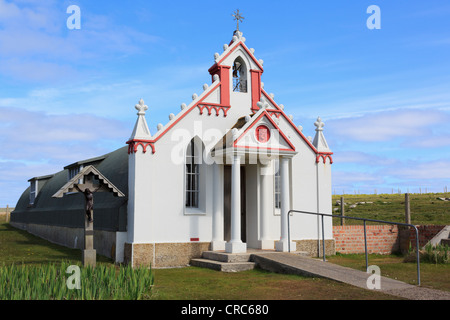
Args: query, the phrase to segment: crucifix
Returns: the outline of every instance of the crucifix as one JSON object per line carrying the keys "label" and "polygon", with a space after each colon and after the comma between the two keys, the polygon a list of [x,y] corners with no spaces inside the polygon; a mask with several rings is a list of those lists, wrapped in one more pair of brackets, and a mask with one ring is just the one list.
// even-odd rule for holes
{"label": "crucifix", "polygon": [[74,184],[75,189],[84,194],[85,200],[85,208],[86,218],[89,223],[93,222],[93,205],[94,203],[93,198],[93,194],[99,190],[102,186],[101,184],[96,188],[92,191],[88,188],[85,188],[85,190],[81,190],[78,185],[79,184]]}
{"label": "crucifix", "polygon": [[235,30],[239,31],[239,22],[244,22],[241,20],[245,19],[244,17],[240,15],[239,10],[238,8],[235,12],[234,10],[234,14],[232,14],[232,15],[237,22],[237,29]]}
{"label": "crucifix", "polygon": [[84,249],[82,253],[82,261],[84,266],[90,265],[90,266],[95,267],[96,263],[96,251],[94,247],[94,193],[99,192],[112,192],[114,196],[121,197],[126,196],[119,190],[93,166],[90,165],[84,168],[64,185],[53,197],[60,198],[67,194],[78,193],[82,193],[85,201],[84,206]]}

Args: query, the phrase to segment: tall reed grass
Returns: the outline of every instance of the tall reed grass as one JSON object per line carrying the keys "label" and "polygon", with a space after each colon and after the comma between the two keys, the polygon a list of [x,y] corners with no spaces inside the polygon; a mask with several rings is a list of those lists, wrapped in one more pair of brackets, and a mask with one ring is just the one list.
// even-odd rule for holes
{"label": "tall reed grass", "polygon": [[118,267],[114,266],[98,265],[94,268],[90,267],[80,267],[80,289],[69,289],[67,282],[73,273],[66,273],[67,269],[71,264],[67,262],[63,262],[59,264],[28,265],[24,264],[18,265],[0,266],[0,300],[117,300],[139,300],[149,297],[154,280],[153,274],[150,268],[144,267],[132,268],[128,266],[122,266]]}
{"label": "tall reed grass", "polygon": [[422,261],[438,264],[438,263],[443,264],[450,263],[450,259],[449,248],[447,245],[436,245],[434,246],[430,244],[427,244],[424,249],[425,249],[421,257]]}

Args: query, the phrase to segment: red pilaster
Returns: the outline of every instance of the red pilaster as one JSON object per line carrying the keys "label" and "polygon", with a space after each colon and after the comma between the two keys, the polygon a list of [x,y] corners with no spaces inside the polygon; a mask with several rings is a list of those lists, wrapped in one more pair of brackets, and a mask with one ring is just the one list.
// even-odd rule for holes
{"label": "red pilaster", "polygon": [[230,104],[230,72],[231,66],[227,66],[219,65],[216,64],[210,68],[209,71],[212,76],[216,75],[215,74],[219,75],[220,80],[221,92],[220,90],[221,99],[220,104],[223,106],[229,106]]}
{"label": "red pilaster", "polygon": [[254,69],[250,70],[251,76],[251,82],[252,106],[252,110],[256,110],[260,109],[257,106],[257,102],[259,102],[261,98],[261,77],[262,71],[260,70],[252,70]]}

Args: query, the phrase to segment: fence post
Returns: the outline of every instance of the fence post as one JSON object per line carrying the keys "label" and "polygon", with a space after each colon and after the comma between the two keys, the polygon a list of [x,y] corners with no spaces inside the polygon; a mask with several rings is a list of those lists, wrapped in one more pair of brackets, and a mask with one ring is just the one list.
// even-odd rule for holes
{"label": "fence post", "polygon": [[7,205],[6,208],[6,216],[5,214],[6,223],[9,223],[9,219],[10,221],[9,216],[9,205]]}
{"label": "fence post", "polygon": [[[341,216],[345,216],[345,210],[344,201],[344,197],[339,198],[341,199],[340,206]],[[344,218],[341,218],[341,226],[345,225],[345,223]]]}
{"label": "fence post", "polygon": [[405,223],[407,224],[411,224],[411,219],[410,204],[409,193],[405,193]]}

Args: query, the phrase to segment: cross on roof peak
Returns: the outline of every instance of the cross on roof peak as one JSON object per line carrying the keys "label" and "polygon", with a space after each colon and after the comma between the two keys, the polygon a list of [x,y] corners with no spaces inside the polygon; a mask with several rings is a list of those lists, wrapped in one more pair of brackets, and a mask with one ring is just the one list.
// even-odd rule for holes
{"label": "cross on roof peak", "polygon": [[237,29],[235,30],[239,31],[239,22],[244,22],[241,20],[245,19],[240,13],[238,8],[235,12],[234,10],[234,14],[232,14],[232,15],[237,22]]}

